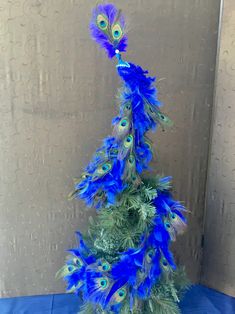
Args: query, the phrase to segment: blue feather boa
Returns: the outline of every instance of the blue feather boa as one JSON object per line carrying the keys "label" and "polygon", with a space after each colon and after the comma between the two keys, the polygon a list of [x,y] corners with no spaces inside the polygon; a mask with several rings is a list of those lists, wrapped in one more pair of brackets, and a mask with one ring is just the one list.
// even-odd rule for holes
{"label": "blue feather boa", "polygon": [[[120,122],[121,118],[127,116],[127,106],[129,105],[131,109],[132,119],[132,126],[134,134],[134,152],[137,174],[138,176],[145,170],[149,169],[149,164],[153,156],[151,145],[145,134],[150,130],[155,130],[158,124],[156,120],[146,111],[146,104],[151,104],[154,110],[159,110],[161,104],[157,98],[157,89],[153,84],[156,79],[148,76],[148,71],[144,71],[140,66],[130,63],[128,67],[117,67],[118,73],[124,82],[124,86],[120,96],[121,107],[119,115],[113,121],[114,128]],[[118,152],[123,144],[114,137],[110,136],[104,139],[103,144],[96,152],[93,158],[85,169],[83,178],[75,185],[76,197],[83,199],[88,207],[94,206],[98,209],[102,207],[107,207],[115,204],[116,196],[122,192],[128,185],[123,176],[125,170],[127,159],[118,157]],[[105,175],[96,180],[92,180],[99,164],[106,163],[107,159],[111,164],[111,170]]]}

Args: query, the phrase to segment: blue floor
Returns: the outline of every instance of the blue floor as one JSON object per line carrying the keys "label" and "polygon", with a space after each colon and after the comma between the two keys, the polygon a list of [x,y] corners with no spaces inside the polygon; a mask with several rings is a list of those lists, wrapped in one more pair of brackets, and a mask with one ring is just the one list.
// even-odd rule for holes
{"label": "blue floor", "polygon": [[[4,299],[0,299],[0,314],[77,314],[79,307],[78,300],[74,295],[66,294],[60,295],[37,296],[27,297],[23,297]],[[180,305],[181,306],[182,314],[235,314],[235,298],[232,298],[200,285],[194,286],[188,291]]]}

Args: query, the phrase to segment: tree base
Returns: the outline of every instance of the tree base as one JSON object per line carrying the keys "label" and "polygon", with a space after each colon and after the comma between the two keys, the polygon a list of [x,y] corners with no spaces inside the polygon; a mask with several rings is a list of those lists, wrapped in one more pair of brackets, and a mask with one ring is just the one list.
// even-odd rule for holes
{"label": "tree base", "polygon": [[[180,309],[178,305],[184,294],[190,287],[190,283],[188,279],[184,268],[182,267],[173,272],[167,276],[163,276],[159,282],[152,290],[152,292],[148,299],[141,301],[136,301],[131,311],[130,304],[127,302],[124,304],[120,312],[122,314],[180,314]],[[100,308],[89,303],[85,303],[82,307],[78,314],[116,314],[112,311],[105,311]]]}

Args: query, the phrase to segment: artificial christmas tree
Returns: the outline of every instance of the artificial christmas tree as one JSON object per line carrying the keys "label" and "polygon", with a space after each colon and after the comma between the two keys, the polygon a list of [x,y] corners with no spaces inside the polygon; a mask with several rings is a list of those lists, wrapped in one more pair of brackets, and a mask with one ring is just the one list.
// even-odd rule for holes
{"label": "artificial christmas tree", "polygon": [[88,206],[94,206],[97,210],[97,216],[95,220],[91,218],[88,234],[83,237],[78,231],[78,246],[71,250],[65,266],[58,272],[58,276],[64,277],[68,284],[67,291],[80,295],[83,303],[81,313],[173,313],[179,313],[178,303],[182,292],[187,285],[183,269],[176,269],[173,257],[169,248],[171,242],[175,240],[176,235],[183,232],[186,226],[186,220],[183,214],[185,208],[181,203],[173,199],[170,192],[171,186],[171,177],[161,177],[145,178],[141,172],[149,169],[149,164],[153,157],[152,144],[145,134],[150,130],[155,130],[158,125],[163,127],[171,125],[171,120],[160,111],[161,105],[157,97],[157,89],[153,86],[155,79],[148,76],[148,72],[143,70],[140,66],[122,60],[121,53],[125,51],[127,46],[127,37],[125,33],[125,22],[121,11],[111,4],[99,4],[94,10],[90,28],[94,40],[104,48],[110,58],[116,56],[118,60],[117,71],[124,84],[119,96],[120,106],[120,113],[113,121],[113,135],[104,139],[102,147],[98,149],[82,175],[75,183],[75,190],[71,195],[83,199]]}

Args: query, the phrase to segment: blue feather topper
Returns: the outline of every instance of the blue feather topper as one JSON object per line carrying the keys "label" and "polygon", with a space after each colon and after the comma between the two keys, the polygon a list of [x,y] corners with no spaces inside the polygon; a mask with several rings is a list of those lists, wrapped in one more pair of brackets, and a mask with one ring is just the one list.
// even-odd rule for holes
{"label": "blue feather topper", "polygon": [[101,47],[105,49],[107,53],[110,58],[114,57],[116,53],[115,51],[118,50],[122,52],[126,51],[127,43],[127,37],[125,33],[126,30],[124,18],[120,10],[117,9],[114,5],[110,4],[99,4],[93,11],[93,15],[92,20],[90,26],[91,34],[93,38]]}

